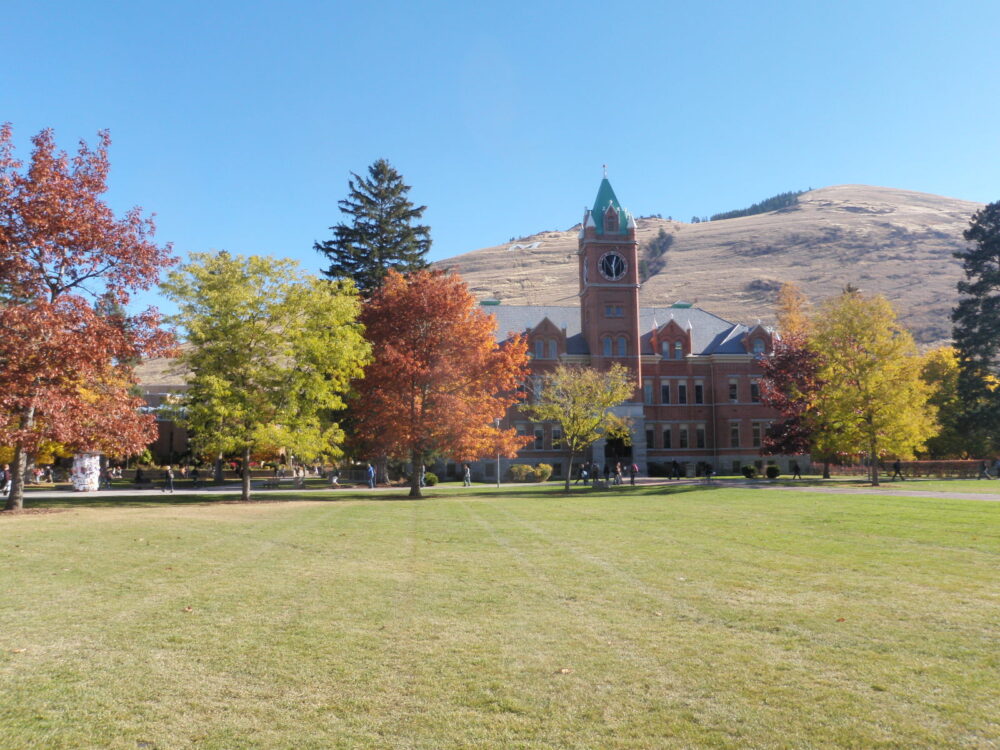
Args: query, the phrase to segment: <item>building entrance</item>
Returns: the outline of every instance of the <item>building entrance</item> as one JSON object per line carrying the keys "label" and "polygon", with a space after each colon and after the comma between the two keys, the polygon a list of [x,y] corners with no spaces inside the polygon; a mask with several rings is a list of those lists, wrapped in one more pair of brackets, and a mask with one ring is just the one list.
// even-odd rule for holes
{"label": "building entrance", "polygon": [[612,467],[616,462],[620,462],[624,465],[629,465],[632,461],[632,445],[626,445],[620,437],[606,440],[605,451],[605,459]]}

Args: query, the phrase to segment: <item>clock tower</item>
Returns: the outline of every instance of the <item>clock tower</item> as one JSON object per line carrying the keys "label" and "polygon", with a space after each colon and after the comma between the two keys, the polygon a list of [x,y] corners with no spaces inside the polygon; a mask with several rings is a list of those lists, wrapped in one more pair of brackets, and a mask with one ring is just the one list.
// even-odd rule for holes
{"label": "clock tower", "polygon": [[617,362],[633,371],[637,399],[641,401],[642,384],[640,355],[638,254],[635,221],[627,210],[622,208],[606,176],[602,181],[592,209],[586,211],[580,233],[578,250],[581,317],[581,326],[589,348],[592,364],[602,370]]}

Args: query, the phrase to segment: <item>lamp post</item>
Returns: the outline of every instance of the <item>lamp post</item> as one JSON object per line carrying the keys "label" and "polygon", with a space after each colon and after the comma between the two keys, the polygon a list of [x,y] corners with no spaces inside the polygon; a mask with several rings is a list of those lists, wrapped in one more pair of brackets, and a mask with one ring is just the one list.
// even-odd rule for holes
{"label": "lamp post", "polygon": [[[496,468],[496,476],[497,488],[500,488],[500,459],[499,434],[498,435],[498,446]],[[495,425],[498,432],[499,433],[501,422],[501,418],[495,418]]]}

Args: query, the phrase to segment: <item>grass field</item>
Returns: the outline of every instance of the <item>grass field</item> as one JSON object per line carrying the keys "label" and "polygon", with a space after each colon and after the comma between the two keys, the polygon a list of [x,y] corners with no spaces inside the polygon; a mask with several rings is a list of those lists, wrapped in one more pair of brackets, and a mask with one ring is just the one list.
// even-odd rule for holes
{"label": "grass field", "polygon": [[209,504],[186,498],[120,501],[125,507],[89,505],[54,513],[0,516],[0,748],[823,748],[997,748],[1000,735],[1000,503],[674,486],[565,496],[551,489],[446,491],[421,501],[338,493],[302,501]]}

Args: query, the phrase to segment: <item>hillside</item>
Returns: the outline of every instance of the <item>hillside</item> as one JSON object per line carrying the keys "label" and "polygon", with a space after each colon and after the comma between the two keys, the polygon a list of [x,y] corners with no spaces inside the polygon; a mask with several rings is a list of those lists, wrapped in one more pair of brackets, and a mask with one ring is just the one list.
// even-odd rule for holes
{"label": "hillside", "polygon": [[[923,346],[944,343],[950,339],[950,311],[956,301],[956,285],[962,270],[952,253],[965,245],[961,235],[980,204],[916,192],[858,185],[845,185],[814,190],[801,195],[797,206],[759,215],[695,224],[651,218],[637,220],[640,250],[663,230],[674,235],[662,267],[643,284],[642,305],[665,305],[682,299],[735,322],[773,321],[775,296],[782,282],[795,281],[814,302],[839,292],[849,282],[866,293],[883,293],[896,307],[902,320]],[[460,271],[478,298],[495,298],[510,304],[576,304],[578,288],[576,254],[578,226],[566,231],[545,232],[501,245],[466,253],[437,263]]]}

